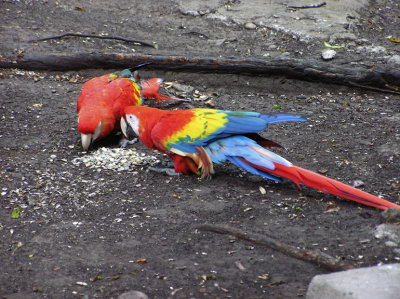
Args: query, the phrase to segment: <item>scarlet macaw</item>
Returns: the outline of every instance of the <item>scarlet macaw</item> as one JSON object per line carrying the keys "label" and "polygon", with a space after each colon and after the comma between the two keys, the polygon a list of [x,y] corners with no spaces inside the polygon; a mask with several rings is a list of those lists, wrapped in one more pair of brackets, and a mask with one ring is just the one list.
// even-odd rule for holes
{"label": "scarlet macaw", "polygon": [[300,187],[301,183],[318,190],[384,210],[388,208],[396,208],[400,210],[400,206],[332,179],[294,165],[279,155],[265,148],[279,145],[263,138],[256,133],[266,128],[271,123],[291,121],[306,121],[304,117],[296,115],[284,114],[263,114],[252,112],[237,112],[197,108],[199,109],[166,111],[148,107],[126,107],[121,119],[121,129],[124,135],[129,139],[136,134],[147,147],[161,151],[171,157],[174,161],[176,172],[185,173],[201,171],[203,178],[214,173],[213,163],[219,164],[227,160],[251,173],[276,181],[282,181],[277,176],[285,177],[292,180]]}
{"label": "scarlet macaw", "polygon": [[154,98],[158,101],[164,99],[185,101],[175,98],[159,95],[158,92],[163,81],[161,78],[154,78],[147,81],[144,80],[140,81],[137,71],[133,72],[133,69],[127,69],[120,72],[109,74],[94,78],[83,84],[81,93],[77,103],[78,121],[78,130],[81,134],[82,147],[86,152],[93,142],[106,136],[112,131],[119,126],[119,121],[124,108],[131,105],[142,105],[144,98]]}
{"label": "scarlet macaw", "polygon": [[137,73],[132,74],[129,70],[125,70],[120,73],[109,74],[94,78],[83,84],[80,96],[77,102],[78,122],[78,130],[81,134],[82,147],[86,152],[93,142],[106,136],[118,125],[124,108],[131,105],[142,105],[142,100],[141,89],[138,83]]}
{"label": "scarlet macaw", "polygon": [[141,80],[140,84],[142,88],[142,92],[143,98],[148,99],[156,99],[158,104],[160,101],[164,104],[165,104],[164,100],[183,101],[189,102],[190,100],[181,99],[173,97],[171,97],[159,94],[159,90],[161,86],[161,84],[165,81],[161,78],[153,78],[146,81],[147,80]]}

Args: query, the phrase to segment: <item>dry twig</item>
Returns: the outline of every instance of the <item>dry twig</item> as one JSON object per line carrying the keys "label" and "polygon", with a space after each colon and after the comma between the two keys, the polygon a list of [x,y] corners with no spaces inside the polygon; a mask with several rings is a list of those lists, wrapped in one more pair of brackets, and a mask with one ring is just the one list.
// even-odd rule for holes
{"label": "dry twig", "polygon": [[341,271],[351,269],[355,269],[353,265],[348,264],[318,250],[304,250],[284,243],[271,237],[255,233],[245,232],[241,230],[230,227],[226,225],[217,225],[203,224],[197,228],[203,231],[208,231],[223,234],[229,234],[237,237],[278,251],[289,256],[319,265],[332,271]]}
{"label": "dry twig", "polygon": [[326,5],[326,2],[320,2],[322,3],[308,5],[298,6],[287,6],[288,8],[293,9],[300,9],[315,8],[319,8]]}
{"label": "dry twig", "polygon": [[66,37],[75,37],[92,38],[101,39],[118,40],[130,43],[134,43],[149,47],[156,48],[156,46],[152,44],[145,42],[137,40],[123,38],[121,37],[108,36],[96,35],[89,34],[71,33],[65,33],[65,34],[54,36],[44,38],[29,40],[30,43],[38,42],[56,39],[60,39]]}

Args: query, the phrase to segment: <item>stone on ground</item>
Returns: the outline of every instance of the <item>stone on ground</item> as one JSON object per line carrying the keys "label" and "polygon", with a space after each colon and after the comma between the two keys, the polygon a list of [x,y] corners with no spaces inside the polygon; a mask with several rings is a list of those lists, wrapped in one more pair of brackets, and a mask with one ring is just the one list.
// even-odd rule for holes
{"label": "stone on ground", "polygon": [[318,275],[313,278],[308,288],[306,298],[309,299],[318,299],[322,298],[327,299],[336,299],[340,298],[347,299],[363,299],[374,298],[387,299],[400,298],[400,264],[386,264],[386,265],[363,268],[351,270],[324,275]]}

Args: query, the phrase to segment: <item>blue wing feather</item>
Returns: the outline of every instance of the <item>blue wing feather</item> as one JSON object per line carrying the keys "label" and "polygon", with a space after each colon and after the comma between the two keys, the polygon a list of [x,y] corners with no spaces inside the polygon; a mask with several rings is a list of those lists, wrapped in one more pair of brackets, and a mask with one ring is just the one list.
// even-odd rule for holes
{"label": "blue wing feather", "polygon": [[219,164],[228,160],[237,166],[253,174],[258,175],[276,181],[282,181],[278,178],[253,167],[254,164],[274,171],[275,167],[274,163],[278,163],[287,166],[291,166],[290,162],[276,154],[258,145],[257,142],[244,136],[237,135],[230,137],[220,139],[209,144],[205,148],[211,160],[215,163]]}

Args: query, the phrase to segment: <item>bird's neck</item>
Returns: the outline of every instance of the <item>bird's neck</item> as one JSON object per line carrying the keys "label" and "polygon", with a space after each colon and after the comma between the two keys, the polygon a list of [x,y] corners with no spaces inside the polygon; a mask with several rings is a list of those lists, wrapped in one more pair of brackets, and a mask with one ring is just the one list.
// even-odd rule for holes
{"label": "bird's neck", "polygon": [[153,129],[157,124],[165,113],[167,111],[164,111],[156,109],[155,110],[151,109],[146,109],[145,111],[141,111],[141,113],[140,117],[142,120],[139,128],[139,132],[140,138],[145,145],[150,148],[155,148],[153,141],[151,137],[151,133]]}

